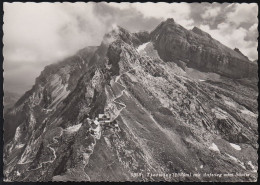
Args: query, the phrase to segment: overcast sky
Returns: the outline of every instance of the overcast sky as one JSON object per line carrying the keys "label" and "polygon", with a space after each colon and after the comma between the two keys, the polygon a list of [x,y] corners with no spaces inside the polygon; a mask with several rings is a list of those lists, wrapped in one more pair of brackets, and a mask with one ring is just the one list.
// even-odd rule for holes
{"label": "overcast sky", "polygon": [[19,93],[23,93],[31,88],[35,79],[40,73],[46,65],[59,61],[68,56],[72,55],[78,50],[84,47],[92,45],[99,45],[104,34],[115,24],[122,26],[132,32],[143,30],[151,31],[162,21],[168,18],[172,18],[187,29],[191,29],[196,26],[209,33],[214,38],[233,49],[237,47],[252,60],[257,59],[257,41],[258,33],[257,29],[258,23],[258,8],[257,4],[242,4],[194,3],[190,4],[184,3],[174,3],[170,4],[166,3],[98,3],[4,3],[4,26],[3,24],[4,35],[3,39],[4,43],[4,86],[5,90]]}

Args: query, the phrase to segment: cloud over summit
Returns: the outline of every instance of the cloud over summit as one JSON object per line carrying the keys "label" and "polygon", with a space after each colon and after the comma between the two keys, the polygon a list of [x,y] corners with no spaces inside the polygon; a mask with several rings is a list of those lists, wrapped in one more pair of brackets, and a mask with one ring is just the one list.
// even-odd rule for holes
{"label": "cloud over summit", "polygon": [[34,79],[38,76],[45,66],[63,59],[68,56],[72,55],[78,50],[84,47],[92,45],[99,45],[105,33],[110,29],[113,24],[119,25],[133,32],[144,30],[150,31],[154,28],[162,21],[171,17],[178,23],[188,29],[191,29],[196,26],[211,34],[212,37],[232,48],[238,47],[246,56],[253,60],[257,59],[257,41],[258,33],[257,29],[258,23],[258,8],[257,4],[242,4],[194,3],[190,4],[186,3],[119,3],[70,3],[4,3],[4,23],[3,27],[4,31],[4,68],[5,88],[11,91],[16,91],[22,93],[30,88],[34,82]]}

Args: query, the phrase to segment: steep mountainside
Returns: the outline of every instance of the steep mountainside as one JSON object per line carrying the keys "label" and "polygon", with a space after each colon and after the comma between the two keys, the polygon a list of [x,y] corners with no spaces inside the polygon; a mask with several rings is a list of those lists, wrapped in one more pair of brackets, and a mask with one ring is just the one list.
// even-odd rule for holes
{"label": "steep mountainside", "polygon": [[223,45],[214,39],[208,34],[199,29],[200,28],[195,27],[190,31],[175,23],[174,19],[168,19],[168,20],[160,24],[151,34],[152,39],[159,54],[162,59],[166,61],[176,61],[180,60],[189,66],[205,71],[209,72],[213,72],[233,78],[238,78],[253,77],[257,76],[257,64],[249,61],[246,57],[239,53]]}
{"label": "steep mountainside", "polygon": [[[257,179],[257,140],[258,136],[257,125],[258,110],[257,112],[258,81],[257,72],[253,71],[258,68],[240,54],[214,40],[206,33],[196,28],[189,31],[176,24],[173,20],[169,19],[158,26],[153,32],[131,33],[120,27],[115,28],[104,37],[100,46],[96,48],[86,48],[75,55],[59,63],[46,67],[31,90],[26,93],[5,116],[5,133],[4,172],[6,181],[166,181],[253,181]],[[210,174],[245,173],[250,175],[238,175],[225,177],[213,176],[204,176],[205,173]],[[110,116],[110,121],[103,123],[97,117],[107,112]],[[190,176],[189,174],[200,174],[202,176]]]}
{"label": "steep mountainside", "polygon": [[[68,94],[73,91],[78,82],[79,79],[86,69],[88,60],[90,60],[92,54],[95,50],[95,47],[89,47],[78,52],[75,56],[68,58],[61,62],[47,66],[41,74],[36,80],[35,85],[18,100],[12,110],[9,110],[5,116],[4,130],[9,130],[5,134],[5,142],[8,142],[14,136],[15,130],[18,125],[23,125],[27,128],[29,119],[36,117],[38,118],[37,122],[41,122],[49,112],[57,106],[61,101],[65,99]],[[35,114],[39,114],[39,117],[37,116]]]}

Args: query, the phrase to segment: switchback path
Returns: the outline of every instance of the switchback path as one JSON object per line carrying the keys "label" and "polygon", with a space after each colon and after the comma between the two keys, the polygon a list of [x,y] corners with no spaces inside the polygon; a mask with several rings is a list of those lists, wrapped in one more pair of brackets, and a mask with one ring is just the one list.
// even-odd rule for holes
{"label": "switchback path", "polygon": [[27,171],[31,171],[36,170],[42,168],[43,165],[41,164],[52,163],[53,163],[57,157],[56,155],[56,151],[49,145],[53,144],[58,143],[58,142],[57,138],[61,137],[63,135],[63,131],[62,131],[59,136],[54,136],[53,139],[54,143],[50,143],[46,146],[52,151],[54,158],[52,160],[41,162],[37,168],[28,170],[29,166],[26,170]]}
{"label": "switchback path", "polygon": [[123,87],[124,88],[119,95],[114,98],[113,101],[113,102],[122,106],[124,107],[120,109],[118,115],[114,118],[113,122],[118,117],[123,109],[127,107],[126,106],[124,103],[122,103],[115,100],[121,97],[122,96],[123,96],[124,93],[127,88],[121,83],[118,82],[118,81],[121,77],[123,75],[129,72],[134,70],[140,66],[137,66],[123,73],[116,77],[115,82],[116,83]]}

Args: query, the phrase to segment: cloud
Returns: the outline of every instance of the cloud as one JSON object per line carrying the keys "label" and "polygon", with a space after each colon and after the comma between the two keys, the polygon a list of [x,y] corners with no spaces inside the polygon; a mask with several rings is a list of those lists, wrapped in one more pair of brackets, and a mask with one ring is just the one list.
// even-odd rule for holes
{"label": "cloud", "polygon": [[228,22],[236,24],[238,26],[242,23],[251,23],[253,24],[258,21],[257,18],[258,7],[256,3],[252,3],[248,4],[247,3],[243,3],[241,4],[236,4],[234,5],[235,11],[231,12],[230,11],[227,15],[227,20]]}
{"label": "cloud", "polygon": [[214,18],[220,13],[221,9],[220,7],[210,8],[208,7],[206,10],[201,16],[203,19],[207,19]]}
{"label": "cloud", "polygon": [[248,33],[246,32],[248,32],[245,28],[239,27],[241,28],[236,28],[234,25],[233,28],[230,24],[226,23],[222,23],[218,25],[217,29],[210,29],[210,27],[206,25],[201,25],[200,28],[210,34],[211,34],[212,37],[221,42],[232,49],[237,48],[239,48],[241,52],[247,56],[252,60],[253,60],[257,59],[258,55],[257,48],[257,42],[253,41],[246,41],[245,39]]}
{"label": "cloud", "polygon": [[164,19],[160,18],[152,17],[147,17],[134,7],[134,5],[129,3],[98,3],[94,8],[93,12],[96,17],[100,20],[101,23],[107,27],[111,27],[112,24],[116,24],[121,26],[127,29],[132,32],[136,32],[142,30],[150,31]]}
{"label": "cloud", "polygon": [[[80,49],[89,45],[99,45],[106,30],[99,20],[96,19],[92,11],[93,9],[93,3],[18,3],[4,3],[4,23],[3,27],[4,33],[4,47],[3,51],[4,57],[4,74],[5,82],[14,85],[18,83],[25,84],[25,88],[21,91],[29,90],[27,84],[33,84],[34,79],[38,76],[45,66],[63,59],[73,54]],[[9,66],[16,66],[15,68]],[[24,74],[26,70],[27,75]]]}
{"label": "cloud", "polygon": [[[258,15],[258,9],[257,4],[253,3],[249,4],[243,3],[241,4],[230,4],[222,6],[217,6],[214,8],[206,8],[204,13],[201,14],[201,17],[205,19],[199,23],[197,23],[200,28],[205,31],[211,34],[213,38],[214,38],[231,48],[234,49],[235,47],[240,49],[242,53],[249,57],[249,59],[254,60],[258,58],[257,46],[258,44],[257,40],[258,36],[258,32],[257,28],[258,24],[257,13]],[[221,22],[217,21],[221,16]],[[210,23],[205,22],[205,20],[212,22]]]}
{"label": "cloud", "polygon": [[5,88],[23,92],[29,88],[46,65],[59,61],[73,54],[80,49],[87,46],[100,44],[105,33],[115,24],[122,26],[132,32],[143,30],[151,31],[161,22],[169,18],[174,18],[175,21],[188,29],[192,29],[195,25],[208,32],[215,38],[221,42],[232,48],[237,47],[251,59],[257,59],[257,42],[258,32],[257,30],[258,22],[257,18],[258,10],[257,4],[201,3],[137,3],[95,3],[91,2],[87,3],[80,2],[76,3],[16,3],[4,3],[4,26],[3,24],[4,35],[3,39],[4,45],[3,51],[4,57],[4,68]]}
{"label": "cloud", "polygon": [[[174,18],[176,22],[187,28],[191,28],[192,23],[193,25],[193,21],[192,19],[188,19],[189,17],[190,9],[190,5],[187,3],[163,3],[165,2],[157,3],[148,2],[146,3],[109,3],[108,5],[115,8],[119,9],[122,11],[129,11],[129,15],[133,14],[134,13],[140,14],[141,18],[149,20],[150,19],[155,19],[160,20],[162,21],[167,19],[168,18]],[[154,24],[153,27],[154,29]]]}
{"label": "cloud", "polygon": [[[95,18],[91,12],[92,10],[92,4],[90,3],[81,8],[80,3],[76,5],[65,3],[64,4],[58,3],[17,3],[13,4],[5,3],[4,7],[5,9],[4,20],[4,34],[5,50],[7,57],[24,59],[32,61],[42,60],[46,61],[55,60],[62,58],[66,55],[70,55],[79,49],[87,45],[97,45],[100,41],[100,37],[99,33],[93,34],[95,27],[100,28],[101,26],[97,24],[93,25],[91,20],[95,21]],[[81,24],[89,25],[82,29]],[[87,20],[83,18],[87,16]],[[9,56],[13,54],[14,56]]]}
{"label": "cloud", "polygon": [[217,26],[219,24],[225,21],[226,17],[226,13],[232,9],[232,6],[230,6],[227,10],[226,8],[231,4],[225,3],[221,4],[217,3],[193,3],[189,5],[191,6],[190,19],[194,19],[194,26],[207,25],[209,25],[211,29],[215,29]]}
{"label": "cloud", "polygon": [[191,8],[189,4],[187,3],[140,3],[134,3],[133,6],[134,7],[138,10],[146,17],[152,17],[161,18],[165,20],[168,18],[174,18],[175,21],[183,26],[188,29],[191,28],[192,23],[193,25],[193,20],[191,19],[189,19],[190,9]]}

